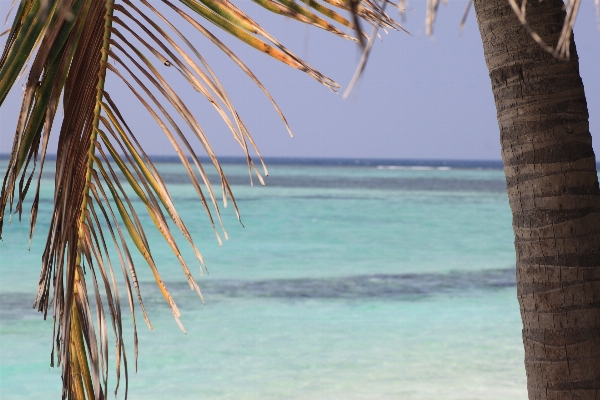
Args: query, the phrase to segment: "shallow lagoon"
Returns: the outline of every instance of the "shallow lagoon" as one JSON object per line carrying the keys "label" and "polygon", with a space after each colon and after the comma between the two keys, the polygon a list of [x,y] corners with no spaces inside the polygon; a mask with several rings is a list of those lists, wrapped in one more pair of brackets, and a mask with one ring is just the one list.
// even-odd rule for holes
{"label": "shallow lagoon", "polygon": [[[266,187],[250,186],[245,166],[233,164],[224,166],[232,183],[245,228],[238,223],[230,206],[222,212],[230,240],[219,247],[201,206],[181,167],[176,164],[159,164],[174,200],[208,264],[210,274],[199,278],[199,268],[188,249],[184,254],[195,272],[206,299],[205,306],[188,288],[177,260],[149,224],[147,234],[153,246],[153,255],[182,312],[187,335],[182,335],[151,281],[151,274],[139,257],[136,262],[154,331],[149,331],[139,315],[140,353],[138,373],[130,375],[130,398],[159,399],[302,399],[526,399],[526,394],[518,306],[515,294],[511,220],[501,169],[436,167],[428,168],[380,164],[356,166],[338,165],[271,165]],[[20,227],[15,220],[6,230],[0,256],[0,397],[8,399],[56,398],[60,397],[60,371],[49,368],[51,324],[30,308],[34,298],[47,225],[41,213],[31,252],[27,253],[28,214]],[[51,210],[52,180],[45,178],[40,212]],[[126,338],[131,338],[130,321],[125,320]],[[133,361],[131,339],[128,356]]]}

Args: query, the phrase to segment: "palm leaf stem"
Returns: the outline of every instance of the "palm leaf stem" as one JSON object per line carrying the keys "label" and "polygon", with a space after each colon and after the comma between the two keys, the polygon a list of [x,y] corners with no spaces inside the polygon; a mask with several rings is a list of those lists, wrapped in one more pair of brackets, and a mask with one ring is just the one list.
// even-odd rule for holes
{"label": "palm leaf stem", "polygon": [[[91,180],[94,161],[95,146],[100,119],[101,105],[105,82],[106,70],[106,65],[108,58],[112,21],[112,15],[114,11],[114,0],[107,0],[105,4],[105,19],[104,32],[99,73],[96,94],[96,101],[92,126],[90,145],[88,152],[88,157],[83,200],[81,205],[79,221],[79,249],[83,246],[82,242],[84,237],[83,229],[85,214],[84,210],[86,209],[89,196],[89,184]],[[71,364],[82,373],[89,398],[99,398],[101,392],[99,387],[95,387],[91,393],[90,390],[93,386],[88,360],[83,345],[83,339],[81,322],[79,317],[79,313],[76,306],[76,302],[73,302],[71,313],[72,328],[70,332],[71,342],[75,343],[76,357],[71,357]],[[77,287],[81,279],[78,267],[75,271],[75,286],[73,295],[78,297]],[[76,400],[85,400],[85,395],[79,389],[75,393]],[[81,265],[81,250],[78,250],[76,265]]]}
{"label": "palm leaf stem", "polygon": [[77,392],[84,394],[81,388],[85,387],[85,391],[90,399],[93,398],[93,387],[89,367],[86,356],[82,333],[81,332],[81,324],[78,310],[75,301],[72,307],[72,317],[71,321],[72,325],[71,330],[71,336],[72,350],[74,350],[73,357],[73,364],[77,364],[73,370],[73,373],[78,373],[75,382],[79,389]]}
{"label": "palm leaf stem", "polygon": [[[72,353],[73,362],[70,370],[71,386],[74,396],[77,400],[81,399],[85,399],[85,394],[83,380],[81,374],[81,367],[78,358],[78,346],[76,345],[76,341],[73,336],[69,343],[71,355]],[[74,303],[72,306],[72,313],[73,317],[71,321],[71,329],[74,331],[78,329],[79,325],[75,321],[75,316],[78,314]]]}
{"label": "palm leaf stem", "polygon": [[[95,145],[100,119],[100,113],[102,109],[102,101],[104,89],[106,72],[106,64],[108,60],[108,52],[110,44],[110,40],[112,23],[112,15],[114,11],[114,0],[106,0],[106,7],[105,28],[102,49],[101,62],[98,86],[97,85],[96,103],[94,111],[93,127],[91,135],[91,141],[89,151],[90,156],[88,162],[86,176],[86,183],[89,183],[91,179],[91,173],[94,161],[92,156],[95,151]],[[88,185],[86,184],[84,200],[81,207],[82,213],[80,217],[80,224],[83,223],[83,210],[86,208],[89,189]]]}

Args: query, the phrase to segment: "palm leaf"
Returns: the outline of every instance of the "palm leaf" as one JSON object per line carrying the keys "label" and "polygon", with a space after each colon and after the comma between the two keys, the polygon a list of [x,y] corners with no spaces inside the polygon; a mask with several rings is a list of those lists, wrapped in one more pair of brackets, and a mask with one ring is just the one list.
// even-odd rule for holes
{"label": "palm leaf", "polygon": [[[161,177],[103,84],[107,78],[120,80],[143,105],[173,145],[203,205],[219,242],[227,235],[220,217],[219,199],[191,142],[198,140],[219,177],[221,199],[226,207],[229,198],[239,220],[235,197],[216,156],[197,119],[161,72],[161,66],[171,67],[212,105],[240,146],[248,162],[248,170],[264,184],[251,152],[255,153],[267,175],[267,169],[250,134],[216,74],[196,48],[159,9],[146,0],[140,2],[105,0],[20,0],[0,58],[0,106],[21,76],[26,74],[25,90],[7,169],[0,194],[0,238],[5,220],[17,212],[20,219],[29,188],[35,187],[30,216],[30,241],[37,219],[41,178],[50,135],[58,134],[54,201],[34,306],[47,317],[49,312],[53,319],[52,363],[62,367],[63,399],[105,399],[108,393],[109,325],[115,341],[116,394],[124,368],[126,398],[127,394],[128,364],[123,335],[121,301],[110,252],[115,251],[124,277],[124,288],[133,323],[135,367],[138,358],[135,304],[136,297],[146,324],[153,329],[143,303],[129,243],[133,243],[149,267],[181,330],[180,313],[160,274],[142,224],[130,196],[138,198],[180,264],[191,289],[203,297],[171,231],[173,224],[183,235],[203,268],[204,262]],[[188,23],[240,67],[268,97],[291,134],[283,113],[258,79],[230,49],[198,20],[204,21],[277,60],[302,71],[334,91],[340,86],[303,61],[229,0],[180,0],[179,6],[167,0],[162,0],[163,7],[172,11],[179,23]],[[334,7],[357,12],[351,23],[338,12],[314,0],[254,0],[271,11],[326,30],[342,38],[356,40],[336,27],[357,28],[357,17],[373,25],[401,29],[376,3],[366,0],[351,5],[343,0],[325,0]],[[61,99],[65,112],[60,127],[52,128]],[[188,127],[178,126],[177,117]]]}
{"label": "palm leaf", "polygon": [[[575,23],[582,0],[565,0],[565,6],[566,14],[556,48],[544,42],[540,35],[531,28],[527,20],[527,6],[528,0],[507,0],[519,21],[528,32],[534,41],[555,57],[562,59],[569,59],[570,55],[570,46],[572,38],[573,27]],[[427,0],[426,13],[426,31],[428,35],[432,35],[440,3],[440,0]],[[469,0],[461,22],[461,29],[463,28],[469,11],[473,4],[473,0]],[[600,0],[595,0],[596,12],[600,16]],[[407,0],[401,0],[405,3]]]}

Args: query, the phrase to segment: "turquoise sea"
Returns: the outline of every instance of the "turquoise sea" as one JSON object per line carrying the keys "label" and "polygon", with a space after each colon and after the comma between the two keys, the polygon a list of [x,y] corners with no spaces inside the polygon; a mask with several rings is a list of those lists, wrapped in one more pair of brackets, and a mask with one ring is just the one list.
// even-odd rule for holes
{"label": "turquoise sea", "polygon": [[[155,331],[149,331],[138,314],[139,364],[137,375],[130,370],[129,399],[348,399],[466,399],[507,400],[527,399],[520,321],[516,295],[511,217],[503,174],[498,163],[407,161],[272,160],[266,187],[250,186],[246,166],[233,162],[224,165],[237,199],[244,227],[237,221],[231,206],[222,211],[230,239],[220,248],[195,193],[182,168],[177,163],[158,162],[174,201],[206,259],[210,274],[199,277],[199,267],[182,240],[180,244],[204,292],[205,304],[189,289],[176,258],[144,216],[153,255],[181,311],[187,334],[180,332],[140,256],[136,260],[143,296]],[[59,399],[61,387],[60,370],[49,366],[52,324],[31,308],[35,296],[52,197],[51,174],[44,177],[38,222],[30,253],[28,246],[28,213],[20,226],[16,217],[5,229],[0,248],[0,399]],[[131,366],[133,349],[130,319],[124,320]],[[123,384],[117,398],[123,398]],[[55,166],[48,162],[49,174]],[[2,172],[7,161],[0,161]]]}

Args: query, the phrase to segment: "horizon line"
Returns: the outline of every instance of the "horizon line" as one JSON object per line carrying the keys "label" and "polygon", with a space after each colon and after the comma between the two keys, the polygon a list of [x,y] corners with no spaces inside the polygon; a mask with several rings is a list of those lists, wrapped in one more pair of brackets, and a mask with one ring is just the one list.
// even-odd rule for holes
{"label": "horizon line", "polygon": [[[263,159],[267,164],[280,165],[347,166],[402,166],[407,167],[411,166],[434,167],[474,168],[499,169],[503,169],[503,161],[500,159],[471,159],[417,158],[386,158],[364,157],[307,157],[285,156],[264,156]],[[180,163],[180,158],[176,155],[148,155],[153,162],[160,163]],[[243,156],[218,156],[220,164],[247,164],[247,158]],[[0,153],[0,162],[9,159],[10,153]],[[46,154],[46,160],[56,160],[56,154]],[[209,156],[199,156],[200,161],[210,161]],[[597,170],[600,170],[600,161],[596,162]],[[259,157],[252,157],[253,160],[258,161]],[[191,157],[187,156],[188,160],[192,161]]]}
{"label": "horizon line", "polygon": [[[396,158],[354,157],[305,157],[283,156],[263,156],[262,158],[266,164],[279,165],[310,165],[333,166],[412,166],[445,167],[466,168],[481,167],[494,169],[503,167],[502,160],[498,159],[454,159],[432,158]],[[158,163],[180,163],[180,158],[176,155],[149,155],[151,161]],[[218,156],[219,164],[247,164],[247,158],[243,156]],[[9,159],[10,153],[0,153],[0,162]],[[46,160],[52,161],[56,160],[56,154],[46,154]],[[203,162],[210,161],[209,156],[198,156],[198,159]],[[256,156],[251,159],[256,162],[260,159]],[[188,155],[187,160],[194,161]],[[109,155],[108,159],[113,159]]]}

